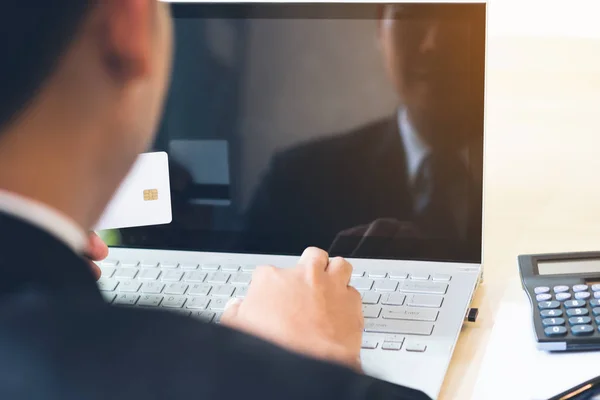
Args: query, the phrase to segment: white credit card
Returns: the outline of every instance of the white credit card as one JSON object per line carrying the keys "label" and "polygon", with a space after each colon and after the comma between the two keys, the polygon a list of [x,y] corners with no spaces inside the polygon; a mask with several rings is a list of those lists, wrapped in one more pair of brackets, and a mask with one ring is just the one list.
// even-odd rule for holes
{"label": "white credit card", "polygon": [[169,224],[172,220],[171,194],[170,189],[168,155],[164,152],[140,154],[136,162],[108,205],[94,230],[103,230]]}

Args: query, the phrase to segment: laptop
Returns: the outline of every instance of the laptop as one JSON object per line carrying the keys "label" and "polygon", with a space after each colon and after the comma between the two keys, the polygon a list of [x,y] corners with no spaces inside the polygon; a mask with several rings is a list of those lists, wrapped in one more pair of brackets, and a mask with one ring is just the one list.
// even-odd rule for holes
{"label": "laptop", "polygon": [[155,308],[217,324],[229,298],[244,298],[256,266],[263,264],[292,268],[305,248],[312,245],[328,250],[331,256],[344,256],[355,266],[351,283],[362,295],[365,324],[361,355],[365,373],[394,383],[419,389],[437,398],[470,303],[482,275],[482,199],[486,4],[482,3],[431,3],[303,3],[172,3],[175,22],[176,48],[172,82],[162,123],[152,150],[168,153],[173,219],[169,225],[131,228],[103,233],[111,245],[109,258],[100,264],[103,273],[98,285],[107,301],[117,306]]}

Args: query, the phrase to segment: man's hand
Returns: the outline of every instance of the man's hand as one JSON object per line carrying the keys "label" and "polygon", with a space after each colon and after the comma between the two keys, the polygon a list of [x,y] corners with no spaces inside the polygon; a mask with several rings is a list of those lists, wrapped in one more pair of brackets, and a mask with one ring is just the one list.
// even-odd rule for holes
{"label": "man's hand", "polygon": [[89,236],[88,245],[85,255],[90,260],[89,263],[92,271],[97,280],[101,275],[101,269],[92,261],[100,261],[104,259],[108,256],[108,247],[96,233],[91,232]]}
{"label": "man's hand", "polygon": [[310,248],[305,251],[296,267],[289,269],[279,269],[269,266],[260,267],[255,271],[246,298],[242,301],[233,301],[222,315],[221,323],[257,336],[293,351],[317,358],[340,363],[355,369],[360,369],[360,352],[363,328],[363,318],[360,294],[349,285],[353,266],[343,259],[337,257],[330,262],[327,252],[314,248]]}

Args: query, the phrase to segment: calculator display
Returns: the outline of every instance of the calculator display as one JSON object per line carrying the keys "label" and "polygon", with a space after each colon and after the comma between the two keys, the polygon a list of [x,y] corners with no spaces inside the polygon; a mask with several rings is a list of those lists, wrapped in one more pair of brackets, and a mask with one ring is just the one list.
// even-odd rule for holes
{"label": "calculator display", "polygon": [[538,275],[570,274],[568,273],[592,273],[596,272],[600,273],[600,259],[588,259],[586,260],[568,260],[546,261],[538,261],[537,263]]}

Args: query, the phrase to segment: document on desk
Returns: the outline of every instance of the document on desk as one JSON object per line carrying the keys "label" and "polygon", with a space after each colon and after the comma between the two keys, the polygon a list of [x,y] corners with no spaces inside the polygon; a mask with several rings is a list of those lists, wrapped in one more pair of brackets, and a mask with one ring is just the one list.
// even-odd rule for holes
{"label": "document on desk", "polygon": [[528,300],[524,297],[521,302],[503,302],[497,315],[495,324],[483,360],[478,380],[473,395],[473,399],[498,400],[546,400],[585,381],[600,375],[600,352],[570,353],[549,353],[537,350],[534,337]]}

